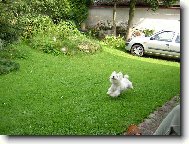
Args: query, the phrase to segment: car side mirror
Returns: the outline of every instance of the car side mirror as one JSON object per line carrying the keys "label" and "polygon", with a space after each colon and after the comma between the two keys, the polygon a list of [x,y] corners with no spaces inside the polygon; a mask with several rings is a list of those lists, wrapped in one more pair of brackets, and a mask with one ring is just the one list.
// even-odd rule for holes
{"label": "car side mirror", "polygon": [[155,40],[155,38],[154,37],[150,37],[150,40]]}

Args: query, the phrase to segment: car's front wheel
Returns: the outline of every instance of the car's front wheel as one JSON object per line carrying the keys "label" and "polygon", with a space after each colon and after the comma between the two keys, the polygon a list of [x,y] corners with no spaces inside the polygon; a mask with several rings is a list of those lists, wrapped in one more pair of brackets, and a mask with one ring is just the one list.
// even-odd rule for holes
{"label": "car's front wheel", "polygon": [[143,56],[144,54],[144,49],[142,45],[138,44],[134,44],[131,48],[131,53],[134,55],[139,56]]}

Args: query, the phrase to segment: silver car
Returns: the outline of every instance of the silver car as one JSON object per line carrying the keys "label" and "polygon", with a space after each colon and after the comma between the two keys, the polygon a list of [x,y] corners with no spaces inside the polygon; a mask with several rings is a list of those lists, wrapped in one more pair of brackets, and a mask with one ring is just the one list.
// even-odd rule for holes
{"label": "silver car", "polygon": [[130,51],[133,55],[142,56],[146,53],[147,54],[161,55],[166,56],[180,58],[180,32],[172,31],[161,31],[149,37],[136,37],[129,40],[126,44],[126,50]]}

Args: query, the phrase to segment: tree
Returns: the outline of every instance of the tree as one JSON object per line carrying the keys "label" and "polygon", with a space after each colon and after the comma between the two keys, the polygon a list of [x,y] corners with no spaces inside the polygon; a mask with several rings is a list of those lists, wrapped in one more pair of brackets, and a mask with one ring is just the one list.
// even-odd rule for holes
{"label": "tree", "polygon": [[136,0],[130,0],[129,9],[129,18],[127,27],[126,32],[126,41],[131,37],[132,31],[133,21],[135,10]]}
{"label": "tree", "polygon": [[116,36],[116,14],[117,8],[117,4],[126,3],[127,3],[128,0],[111,0],[111,1],[113,4],[114,5],[113,10],[113,28],[112,26],[114,36]]}
{"label": "tree", "polygon": [[113,33],[115,37],[116,35],[116,9],[117,1],[119,0],[113,0],[114,5],[113,12],[113,25],[112,29],[113,27]]}

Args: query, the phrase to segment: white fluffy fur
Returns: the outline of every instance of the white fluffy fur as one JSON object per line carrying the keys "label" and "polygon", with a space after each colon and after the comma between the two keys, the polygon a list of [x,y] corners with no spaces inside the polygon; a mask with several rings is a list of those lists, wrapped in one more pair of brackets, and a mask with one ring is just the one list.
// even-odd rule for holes
{"label": "white fluffy fur", "polygon": [[123,75],[121,72],[117,73],[115,71],[111,74],[110,78],[111,86],[108,90],[107,94],[111,96],[112,97],[116,97],[120,95],[122,91],[126,90],[130,88],[132,88],[133,90],[132,82],[128,80],[129,76],[127,75]]}

